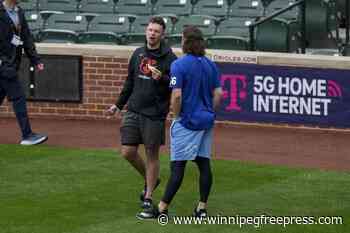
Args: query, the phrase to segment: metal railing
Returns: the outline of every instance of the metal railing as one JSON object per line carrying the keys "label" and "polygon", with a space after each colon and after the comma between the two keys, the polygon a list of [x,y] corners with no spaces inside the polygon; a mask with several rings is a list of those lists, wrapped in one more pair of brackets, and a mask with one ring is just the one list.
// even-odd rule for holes
{"label": "metal railing", "polygon": [[[301,47],[301,51],[304,55],[305,54],[306,44],[306,34],[305,13],[305,0],[300,0],[292,4],[287,7],[277,11],[274,13],[256,22],[249,25],[250,47],[250,50],[253,51],[255,50],[255,29],[257,26],[262,24],[294,8],[300,5],[301,23],[300,21],[301,29],[301,43],[302,43]],[[348,5],[348,0],[347,3]]]}

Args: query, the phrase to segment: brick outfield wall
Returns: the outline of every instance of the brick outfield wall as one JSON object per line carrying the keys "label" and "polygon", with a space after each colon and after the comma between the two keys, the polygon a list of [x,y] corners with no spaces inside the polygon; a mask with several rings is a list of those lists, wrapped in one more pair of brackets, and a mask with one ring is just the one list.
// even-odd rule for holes
{"label": "brick outfield wall", "polygon": [[[104,111],[112,104],[116,101],[122,88],[122,86],[127,75],[128,59],[123,58],[101,57],[87,56],[83,58],[83,90],[82,103],[71,103],[49,102],[36,102],[28,101],[27,104],[29,115],[31,117],[57,118],[74,119],[105,119]],[[0,108],[0,117],[14,117],[11,104],[5,100],[5,103]]]}

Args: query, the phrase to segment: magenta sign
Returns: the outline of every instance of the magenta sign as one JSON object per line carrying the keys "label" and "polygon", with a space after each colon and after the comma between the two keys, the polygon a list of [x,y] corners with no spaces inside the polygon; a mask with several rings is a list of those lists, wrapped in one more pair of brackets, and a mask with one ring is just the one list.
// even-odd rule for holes
{"label": "magenta sign", "polygon": [[320,126],[350,127],[350,71],[344,70],[316,69],[306,68],[271,66],[266,66],[247,64],[241,64],[219,63],[218,65],[222,74],[221,77],[221,84],[223,88],[223,99],[221,107],[218,113],[218,120],[225,120],[254,122],[285,123]]}

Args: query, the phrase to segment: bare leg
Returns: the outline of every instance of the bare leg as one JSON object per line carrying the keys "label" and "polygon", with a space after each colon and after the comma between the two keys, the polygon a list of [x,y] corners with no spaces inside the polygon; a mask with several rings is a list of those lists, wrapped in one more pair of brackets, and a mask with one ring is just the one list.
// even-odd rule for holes
{"label": "bare leg", "polygon": [[122,155],[138,172],[145,180],[146,174],[146,169],[144,160],[141,157],[138,153],[138,146],[129,146],[123,145],[122,148]]}
{"label": "bare leg", "polygon": [[146,152],[146,168],[147,166],[146,173],[146,178],[147,190],[145,195],[145,199],[152,199],[152,194],[156,184],[159,176],[160,165],[159,158],[159,145],[154,145],[150,146],[146,146],[145,148]]}
{"label": "bare leg", "polygon": [[158,209],[160,213],[161,213],[168,209],[169,204],[165,203],[164,201],[160,201],[158,205]]}

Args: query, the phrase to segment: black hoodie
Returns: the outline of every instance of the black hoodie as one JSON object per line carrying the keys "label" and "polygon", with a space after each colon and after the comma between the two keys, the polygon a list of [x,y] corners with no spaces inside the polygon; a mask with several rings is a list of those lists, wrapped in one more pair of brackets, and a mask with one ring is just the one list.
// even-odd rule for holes
{"label": "black hoodie", "polygon": [[[177,58],[170,48],[163,43],[162,42],[160,48],[156,50],[149,50],[146,45],[135,50],[129,62],[128,75],[116,105],[119,109],[123,109],[124,105],[128,102],[128,110],[145,116],[154,119],[165,119],[169,111],[171,90],[169,87],[170,78],[169,76],[171,63]],[[148,68],[148,64],[154,66],[162,72],[162,76],[159,81],[152,79],[152,73]]]}

